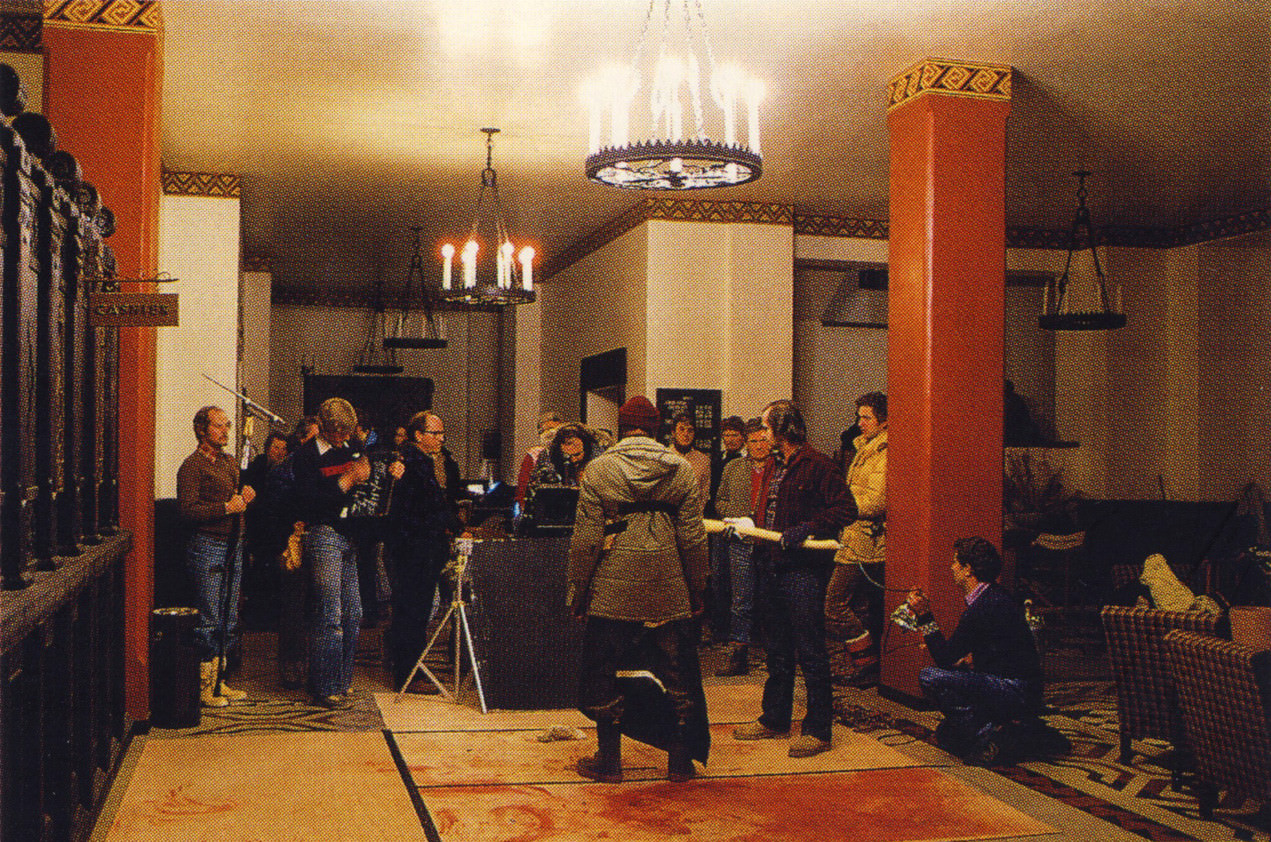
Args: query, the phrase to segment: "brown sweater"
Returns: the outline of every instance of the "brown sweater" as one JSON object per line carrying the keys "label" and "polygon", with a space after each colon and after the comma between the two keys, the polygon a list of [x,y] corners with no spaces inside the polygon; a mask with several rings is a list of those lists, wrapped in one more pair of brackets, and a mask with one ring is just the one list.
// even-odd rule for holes
{"label": "brown sweater", "polygon": [[213,451],[209,453],[197,448],[182,464],[177,475],[177,494],[182,518],[195,526],[198,532],[223,539],[229,538],[238,516],[226,514],[226,504],[238,490],[239,470],[234,460],[225,453]]}

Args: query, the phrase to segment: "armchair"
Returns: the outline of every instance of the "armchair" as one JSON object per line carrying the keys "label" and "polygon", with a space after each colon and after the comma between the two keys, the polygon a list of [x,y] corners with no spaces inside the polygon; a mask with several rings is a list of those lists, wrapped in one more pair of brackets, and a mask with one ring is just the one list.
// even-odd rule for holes
{"label": "armchair", "polygon": [[1169,741],[1175,749],[1171,767],[1174,788],[1179,789],[1188,751],[1163,638],[1176,628],[1217,638],[1219,618],[1205,613],[1170,611],[1152,608],[1105,606],[1100,613],[1117,692],[1117,706],[1120,736],[1120,762],[1127,764],[1133,759],[1132,738],[1155,738]]}
{"label": "armchair", "polygon": [[1202,818],[1211,819],[1220,789],[1232,790],[1262,801],[1263,812],[1271,812],[1271,792],[1271,650],[1257,651],[1245,645],[1176,629],[1165,636],[1165,643],[1175,675],[1175,683],[1187,739],[1195,755],[1196,790]]}

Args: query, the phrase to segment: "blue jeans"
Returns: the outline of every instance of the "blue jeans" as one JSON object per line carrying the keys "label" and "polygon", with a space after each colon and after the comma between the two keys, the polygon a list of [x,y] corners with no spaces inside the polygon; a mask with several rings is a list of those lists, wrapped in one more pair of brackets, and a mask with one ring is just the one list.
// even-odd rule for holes
{"label": "blue jeans", "polygon": [[796,663],[802,669],[806,687],[807,713],[802,725],[802,733],[828,741],[831,737],[832,713],[832,689],[824,626],[824,598],[833,563],[792,565],[781,553],[766,549],[755,554],[756,587],[764,622],[768,677],[763,692],[761,724],[776,731],[787,731],[791,724]]}
{"label": "blue jeans", "polygon": [[362,618],[357,565],[357,552],[352,541],[329,526],[321,525],[309,529],[305,535],[304,550],[311,567],[313,608],[309,677],[310,689],[315,696],[322,697],[344,693],[351,687],[354,659]]}
{"label": "blue jeans", "polygon": [[949,747],[957,753],[971,749],[977,741],[994,727],[1035,715],[1040,707],[1040,691],[1029,682],[970,670],[927,667],[919,672],[919,682],[923,693],[935,703],[944,716],[943,731]]}
{"label": "blue jeans", "polygon": [[730,642],[749,645],[752,641],[752,620],[755,578],[752,562],[754,545],[733,539],[726,542],[729,562],[731,587],[732,592],[731,609]]}
{"label": "blue jeans", "polygon": [[[196,533],[187,546],[187,568],[196,587],[200,620],[194,631],[194,643],[202,661],[210,660],[226,651],[237,641],[238,606],[242,572],[242,543],[237,541],[234,551],[232,576],[227,580],[225,575],[229,544],[227,539]],[[228,604],[228,616],[222,619],[222,609]],[[222,649],[222,629],[226,635]]]}

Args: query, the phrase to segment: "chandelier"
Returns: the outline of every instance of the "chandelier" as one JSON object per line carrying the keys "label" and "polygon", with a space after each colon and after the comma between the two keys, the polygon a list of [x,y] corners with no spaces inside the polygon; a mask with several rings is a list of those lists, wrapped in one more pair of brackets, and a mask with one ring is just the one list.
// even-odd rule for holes
{"label": "chandelier", "polygon": [[372,306],[367,338],[353,371],[357,373],[384,375],[401,373],[404,369],[397,362],[394,350],[386,343],[387,317],[384,301],[382,278],[376,278],[372,286]]}
{"label": "chandelier", "polygon": [[[1050,330],[1113,330],[1124,326],[1127,320],[1121,309],[1119,288],[1116,292],[1115,299],[1110,302],[1106,278],[1100,263],[1096,247],[1096,239],[1086,202],[1085,179],[1092,174],[1088,171],[1080,170],[1073,173],[1079,178],[1077,211],[1071,227],[1069,245],[1064,271],[1060,278],[1051,280],[1047,285],[1042,315],[1039,316],[1039,327]],[[1077,291],[1070,282],[1070,272],[1074,254],[1086,249],[1090,250],[1094,271],[1094,278]]]}
{"label": "chandelier", "polygon": [[[627,189],[689,190],[740,185],[758,179],[762,173],[758,112],[766,91],[764,81],[751,76],[737,64],[716,65],[699,0],[682,1],[682,36],[678,44],[672,33],[681,29],[672,23],[672,0],[664,0],[661,18],[661,34],[648,88],[652,136],[632,142],[630,109],[641,89],[641,66],[647,37],[654,22],[656,0],[651,0],[632,63],[601,69],[583,82],[579,95],[589,110],[589,154],[585,162],[587,177],[599,183]],[[705,56],[709,96],[722,114],[723,138],[712,140],[706,136],[703,104],[702,65],[698,52]],[[739,141],[739,112],[744,110],[747,118],[746,144]],[[602,145],[601,136],[606,111],[609,119],[610,137],[608,145]],[[685,106],[689,111],[689,126],[686,131]],[[687,104],[682,96],[687,88]]]}
{"label": "chandelier", "polygon": [[[392,356],[396,349],[430,349],[446,347],[447,341],[434,315],[433,306],[433,297],[424,284],[420,246],[420,226],[410,226],[413,233],[413,249],[408,268],[399,308],[394,319],[386,321],[382,344],[388,355]],[[417,302],[412,306],[412,301],[417,295]]]}
{"label": "chandelier", "polygon": [[[527,245],[517,251],[507,231],[497,185],[497,174],[492,165],[492,136],[499,132],[499,128],[481,128],[486,137],[486,165],[481,174],[481,181],[473,222],[468,238],[458,253],[461,278],[454,278],[455,246],[447,241],[441,248],[443,262],[441,299],[458,304],[496,306],[521,304],[535,301],[532,265],[536,250]],[[477,274],[477,260],[481,248],[479,236],[488,236],[495,250],[495,278],[479,280]]]}

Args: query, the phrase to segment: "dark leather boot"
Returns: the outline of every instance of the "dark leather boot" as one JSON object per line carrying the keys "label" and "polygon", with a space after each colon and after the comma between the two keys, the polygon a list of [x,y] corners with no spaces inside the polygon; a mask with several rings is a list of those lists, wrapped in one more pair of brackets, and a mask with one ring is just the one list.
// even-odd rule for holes
{"label": "dark leather boot", "polygon": [[620,746],[621,734],[616,724],[597,724],[598,750],[594,756],[579,758],[575,769],[582,776],[599,782],[610,783],[621,783],[623,779],[620,754]]}
{"label": "dark leather boot", "polygon": [[714,673],[719,677],[727,677],[747,675],[749,671],[748,664],[748,646],[744,644],[734,643],[729,653],[727,663]]}
{"label": "dark leather boot", "polygon": [[690,780],[696,776],[696,769],[687,749],[682,745],[675,745],[668,752],[667,778],[672,782],[681,783]]}

